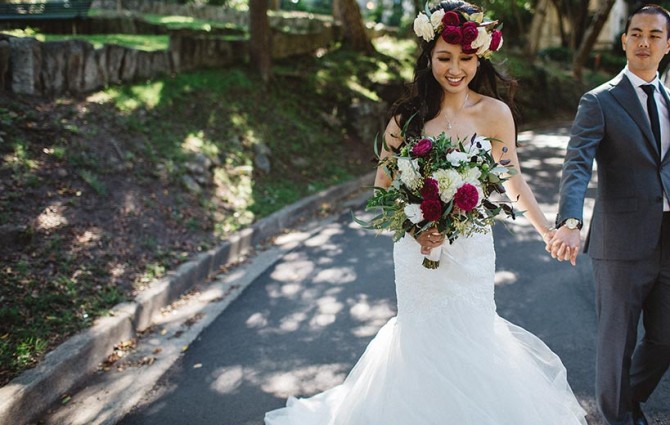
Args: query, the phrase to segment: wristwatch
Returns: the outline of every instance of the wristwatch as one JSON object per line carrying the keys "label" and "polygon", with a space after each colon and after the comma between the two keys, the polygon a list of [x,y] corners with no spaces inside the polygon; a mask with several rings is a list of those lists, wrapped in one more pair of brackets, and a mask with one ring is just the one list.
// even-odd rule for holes
{"label": "wristwatch", "polygon": [[582,221],[578,219],[574,218],[568,218],[564,220],[556,227],[559,228],[564,225],[570,230],[579,229],[581,230],[582,226]]}

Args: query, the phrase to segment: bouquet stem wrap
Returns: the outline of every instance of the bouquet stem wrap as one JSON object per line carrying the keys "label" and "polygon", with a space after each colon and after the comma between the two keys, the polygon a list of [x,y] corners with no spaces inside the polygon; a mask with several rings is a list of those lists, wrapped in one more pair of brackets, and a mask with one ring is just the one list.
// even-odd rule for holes
{"label": "bouquet stem wrap", "polygon": [[437,269],[440,264],[440,259],[442,251],[442,246],[438,246],[440,247],[433,248],[428,255],[424,257],[422,264],[425,268],[432,269]]}

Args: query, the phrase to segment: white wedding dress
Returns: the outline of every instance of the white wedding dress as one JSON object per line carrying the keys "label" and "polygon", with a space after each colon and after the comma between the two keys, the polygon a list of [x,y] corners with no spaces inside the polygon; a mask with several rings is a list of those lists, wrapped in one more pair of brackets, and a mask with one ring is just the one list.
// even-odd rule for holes
{"label": "white wedding dress", "polygon": [[[491,232],[458,238],[453,244],[443,244],[439,268],[432,270],[423,267],[419,244],[408,235],[393,245],[398,314],[382,327],[343,383],[331,389],[307,399],[288,398],[287,407],[265,413],[265,425],[586,425],[585,414],[568,385],[565,368],[558,357],[538,337],[498,316],[494,299],[495,254],[492,236]],[[480,138],[484,148],[490,149],[490,142]]]}
{"label": "white wedding dress", "polygon": [[419,244],[412,237],[405,237],[395,244],[394,253],[398,314],[380,329],[343,384],[307,399],[288,398],[287,407],[265,413],[265,425],[586,425],[585,411],[580,407],[567,382],[566,371],[559,358],[537,337],[497,315],[494,297],[495,254],[491,232],[458,239],[443,246],[440,267],[435,270],[424,269]]}

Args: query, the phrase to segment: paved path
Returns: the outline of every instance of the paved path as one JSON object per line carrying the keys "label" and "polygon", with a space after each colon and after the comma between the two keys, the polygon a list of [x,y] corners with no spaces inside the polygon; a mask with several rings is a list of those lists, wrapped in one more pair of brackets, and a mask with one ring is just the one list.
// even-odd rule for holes
{"label": "paved path", "polygon": [[[202,332],[144,400],[119,423],[126,425],[261,425],[264,412],[283,406],[289,394],[308,396],[337,384],[343,380],[374,334],[396,312],[392,267],[392,242],[388,236],[376,236],[353,225],[347,213],[334,221],[327,222],[296,248],[281,255],[227,308]],[[594,294],[588,258],[581,255],[576,268],[554,261],[545,253],[538,237],[523,219],[495,227],[497,259],[496,298],[500,315],[538,335],[564,360],[574,391],[590,415],[589,424],[598,425],[593,399],[595,319],[593,309]],[[525,172],[548,216],[553,217],[556,210],[558,177],[566,139],[566,127],[522,133],[520,141],[528,145],[519,151]],[[654,424],[670,424],[670,378],[666,377],[646,407]]]}

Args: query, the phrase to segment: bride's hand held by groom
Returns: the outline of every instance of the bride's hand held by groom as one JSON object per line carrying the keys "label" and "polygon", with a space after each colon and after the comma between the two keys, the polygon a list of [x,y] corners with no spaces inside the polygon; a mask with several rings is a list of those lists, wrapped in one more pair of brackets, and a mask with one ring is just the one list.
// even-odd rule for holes
{"label": "bride's hand held by groom", "polygon": [[551,254],[551,256],[559,261],[569,261],[574,267],[576,264],[576,258],[579,251],[581,242],[580,231],[579,229],[570,229],[566,226],[562,226],[556,230],[552,230],[553,234],[549,234],[549,232],[543,236],[546,245],[545,248],[547,252]]}

